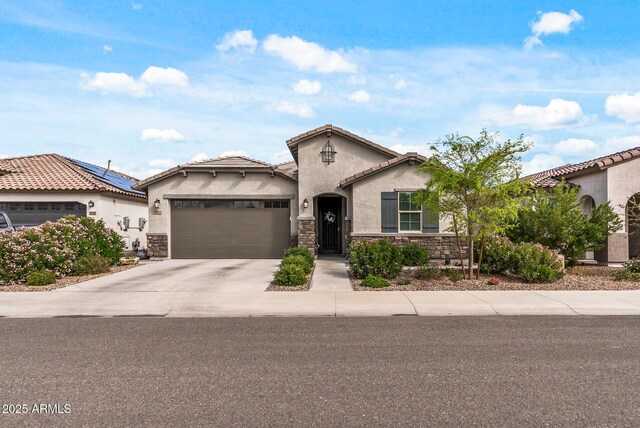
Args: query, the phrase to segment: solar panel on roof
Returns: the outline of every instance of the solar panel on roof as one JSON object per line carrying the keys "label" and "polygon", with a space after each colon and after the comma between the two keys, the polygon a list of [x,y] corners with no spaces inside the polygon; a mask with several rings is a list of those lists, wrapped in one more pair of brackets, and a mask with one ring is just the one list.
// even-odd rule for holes
{"label": "solar panel on roof", "polygon": [[77,160],[71,159],[72,162],[85,170],[101,181],[112,186],[124,191],[142,195],[146,193],[132,188],[136,181],[121,175],[111,170],[98,166]]}

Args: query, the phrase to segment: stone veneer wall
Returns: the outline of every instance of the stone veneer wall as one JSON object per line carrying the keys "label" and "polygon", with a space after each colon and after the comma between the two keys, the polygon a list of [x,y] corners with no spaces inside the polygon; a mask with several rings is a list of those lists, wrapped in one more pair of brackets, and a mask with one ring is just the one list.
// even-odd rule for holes
{"label": "stone veneer wall", "polygon": [[[460,258],[457,247],[455,235],[412,235],[386,234],[384,235],[370,235],[372,236],[362,235],[352,236],[351,241],[358,240],[372,241],[380,239],[388,239],[393,243],[401,247],[408,244],[416,244],[426,249],[431,259],[438,260],[444,260],[448,258],[451,260],[457,260]],[[467,258],[467,246],[465,242],[461,242],[463,257]]]}
{"label": "stone veneer wall", "polygon": [[315,223],[315,219],[298,219],[298,246],[308,248],[312,250],[315,255],[316,251],[316,246]]}
{"label": "stone veneer wall", "polygon": [[350,219],[345,219],[345,243],[346,247],[344,250],[345,255],[346,253],[348,248],[352,240],[351,234],[352,230],[352,220]]}
{"label": "stone veneer wall", "polygon": [[147,245],[148,255],[151,257],[168,257],[168,234],[147,234]]}

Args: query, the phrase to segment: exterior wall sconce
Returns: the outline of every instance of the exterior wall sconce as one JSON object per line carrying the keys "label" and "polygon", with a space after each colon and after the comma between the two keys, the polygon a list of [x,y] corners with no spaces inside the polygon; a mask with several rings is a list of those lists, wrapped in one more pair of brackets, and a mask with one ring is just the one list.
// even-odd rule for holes
{"label": "exterior wall sconce", "polygon": [[95,204],[91,199],[88,203],[89,208],[93,208],[95,205]]}
{"label": "exterior wall sconce", "polygon": [[307,199],[305,198],[303,201],[303,208],[306,208],[304,209],[308,208],[308,204],[309,204]]}
{"label": "exterior wall sconce", "polygon": [[157,211],[160,207],[160,200],[158,199],[157,198],[154,202],[154,207]]}

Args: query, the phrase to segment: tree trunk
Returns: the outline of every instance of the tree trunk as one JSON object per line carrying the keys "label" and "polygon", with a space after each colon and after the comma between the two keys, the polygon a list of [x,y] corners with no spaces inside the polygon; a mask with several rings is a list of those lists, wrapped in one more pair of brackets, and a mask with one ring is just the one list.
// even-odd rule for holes
{"label": "tree trunk", "polygon": [[454,232],[455,232],[456,240],[457,247],[461,265],[462,274],[463,278],[466,276],[464,265],[464,261],[461,244],[460,240],[459,231],[457,225],[457,220],[455,216],[453,216]]}
{"label": "tree trunk", "polygon": [[469,279],[472,279],[473,266],[474,262],[474,256],[473,245],[474,241],[470,238],[468,241],[468,261],[469,265],[468,267],[469,275]]}
{"label": "tree trunk", "polygon": [[483,250],[485,241],[485,237],[483,236],[480,243],[479,252],[478,266],[477,270],[476,279],[479,279],[481,270],[481,267],[483,255]]}

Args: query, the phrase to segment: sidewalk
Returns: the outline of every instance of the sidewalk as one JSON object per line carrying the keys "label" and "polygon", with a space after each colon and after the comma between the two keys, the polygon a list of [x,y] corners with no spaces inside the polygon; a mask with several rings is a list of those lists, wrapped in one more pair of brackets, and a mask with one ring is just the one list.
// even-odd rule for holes
{"label": "sidewalk", "polygon": [[120,292],[64,292],[0,293],[0,316],[9,317],[107,316],[229,317],[270,316],[381,316],[407,315],[428,316],[512,315],[640,315],[640,290],[627,291],[443,291],[383,292],[324,291],[310,292],[146,292],[142,291]]}

